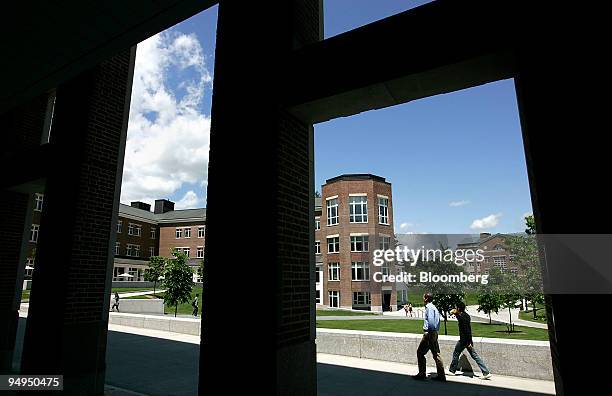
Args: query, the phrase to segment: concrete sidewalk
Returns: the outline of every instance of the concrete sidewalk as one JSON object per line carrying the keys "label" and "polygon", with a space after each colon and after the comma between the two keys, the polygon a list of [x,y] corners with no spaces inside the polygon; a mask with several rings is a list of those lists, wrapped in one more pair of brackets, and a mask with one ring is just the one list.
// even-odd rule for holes
{"label": "concrete sidewalk", "polygon": [[[524,320],[519,319],[519,315],[520,309],[511,309],[512,323],[518,326],[532,327],[533,328],[547,329],[548,327],[546,323],[541,323]],[[500,309],[497,314],[491,312],[491,319],[498,322],[505,323],[510,323],[510,314],[507,309]],[[482,318],[488,321],[489,315],[477,311],[478,305],[471,305],[466,307],[467,312],[471,315],[472,318]]]}

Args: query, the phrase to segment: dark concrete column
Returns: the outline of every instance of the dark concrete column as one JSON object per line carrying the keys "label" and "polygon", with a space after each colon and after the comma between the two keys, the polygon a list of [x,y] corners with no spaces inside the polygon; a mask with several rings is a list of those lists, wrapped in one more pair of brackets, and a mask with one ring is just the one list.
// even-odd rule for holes
{"label": "dark concrete column", "polygon": [[52,163],[45,164],[47,175],[44,210],[42,216],[24,345],[22,361],[22,372],[32,374],[63,374],[65,394],[91,395],[103,393],[105,370],[105,356],[112,263],[122,170],[135,55],[135,47],[121,52],[92,69],[57,87],[55,108],[49,143],[53,150]]}
{"label": "dark concrete column", "polygon": [[[319,39],[319,1],[247,2],[223,1],[219,5],[212,116],[207,209],[207,242],[204,278],[200,367],[200,394],[209,394],[214,385],[227,386],[226,382],[215,384],[228,376],[227,360],[236,362],[236,380],[231,383],[231,393],[247,394],[256,389],[261,394],[294,395],[315,395],[316,389],[313,274],[314,270],[313,239],[314,233],[312,159],[312,126],[295,118],[284,109],[281,88],[289,71],[285,67],[287,58],[294,48]],[[243,245],[233,237],[241,224],[251,224],[255,240]]]}
{"label": "dark concrete column", "polygon": [[[21,193],[14,191],[0,191],[0,218],[3,226],[0,235],[0,242],[2,246],[0,250],[0,372],[8,372],[12,370],[12,366],[17,326],[19,317],[18,312],[20,304],[27,246],[32,217],[33,195],[29,193]],[[43,94],[27,104],[14,109],[0,117],[4,142],[3,149],[7,152],[23,151],[34,148],[40,144],[46,117],[47,103],[47,95]],[[25,157],[22,161],[36,161],[36,159]],[[15,163],[14,167],[20,167],[23,163]]]}

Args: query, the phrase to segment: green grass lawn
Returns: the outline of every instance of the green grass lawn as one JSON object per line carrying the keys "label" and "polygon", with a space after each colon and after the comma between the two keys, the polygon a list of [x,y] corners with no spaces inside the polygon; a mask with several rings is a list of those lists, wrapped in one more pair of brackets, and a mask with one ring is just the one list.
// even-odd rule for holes
{"label": "green grass lawn", "polygon": [[[408,302],[412,303],[413,307],[423,307],[423,301],[422,297],[425,292],[427,292],[426,288],[418,286],[412,286],[408,288]],[[464,301],[466,305],[478,305],[477,298],[477,293],[472,291],[466,291]]]}
{"label": "green grass lawn", "polygon": [[544,308],[539,308],[536,312],[536,319],[534,319],[532,310],[524,311],[519,312],[519,319],[526,320],[539,323],[547,323],[546,313]]}
{"label": "green grass lawn", "polygon": [[30,292],[30,290],[22,290],[21,301],[29,300]]}
{"label": "green grass lawn", "polygon": [[339,310],[327,310],[320,309],[316,310],[316,315],[319,316],[356,316],[373,315],[377,315],[377,313],[367,311],[359,312]]}
{"label": "green grass lawn", "polygon": [[[202,301],[202,287],[194,287],[192,290],[191,297],[187,303],[179,304],[177,313],[184,315],[191,315],[193,310],[191,303],[195,297],[196,294],[199,294],[199,308],[200,306],[199,314],[201,313]],[[165,313],[174,315],[175,310],[175,306],[167,306],[167,304],[164,308]],[[158,296],[163,297],[163,293]]]}
{"label": "green grass lawn", "polygon": [[[113,295],[115,292],[122,293],[140,292],[149,291],[153,291],[153,288],[129,288],[119,287],[116,287],[112,288],[112,290]],[[156,288],[159,289],[159,288],[160,287]]]}
{"label": "green grass lawn", "polygon": [[[423,321],[419,320],[399,320],[395,319],[385,320],[363,320],[342,320],[318,321],[315,325],[319,328],[325,328],[355,330],[410,333],[422,334]],[[514,328],[521,333],[514,333],[510,334],[505,332],[506,326],[502,325],[479,323],[472,323],[472,333],[474,337],[482,337],[512,339],[548,340],[548,334],[547,330],[517,326]],[[447,322],[448,335],[458,335],[458,328],[456,322]],[[442,322],[440,334],[444,334],[444,325]]]}

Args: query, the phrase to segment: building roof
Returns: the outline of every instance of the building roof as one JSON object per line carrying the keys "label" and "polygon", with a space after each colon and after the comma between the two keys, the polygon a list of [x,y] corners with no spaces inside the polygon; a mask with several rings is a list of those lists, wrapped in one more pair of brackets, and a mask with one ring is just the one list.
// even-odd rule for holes
{"label": "building roof", "polygon": [[187,222],[205,222],[206,218],[206,208],[202,208],[178,210],[169,211],[164,213],[158,214],[141,209],[132,207],[124,204],[120,204],[119,211],[119,215],[146,222],[152,222],[160,224],[168,223]]}
{"label": "building roof", "polygon": [[343,174],[326,180],[326,184],[327,184],[339,181],[349,181],[368,180],[372,180],[389,184],[383,177],[371,174]]}

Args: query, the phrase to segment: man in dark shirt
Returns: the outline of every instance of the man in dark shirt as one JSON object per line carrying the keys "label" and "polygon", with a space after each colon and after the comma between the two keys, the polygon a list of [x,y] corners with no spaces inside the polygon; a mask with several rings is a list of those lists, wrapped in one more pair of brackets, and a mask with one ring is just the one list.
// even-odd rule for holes
{"label": "man in dark shirt", "polygon": [[467,349],[471,356],[476,362],[480,368],[483,375],[480,379],[487,379],[491,378],[491,374],[484,362],[474,349],[473,345],[471,329],[471,319],[465,310],[465,304],[461,302],[450,312],[457,318],[459,330],[460,338],[456,345],[453,354],[453,358],[449,370],[452,373],[456,375],[461,375],[456,372],[459,358],[464,349]]}

